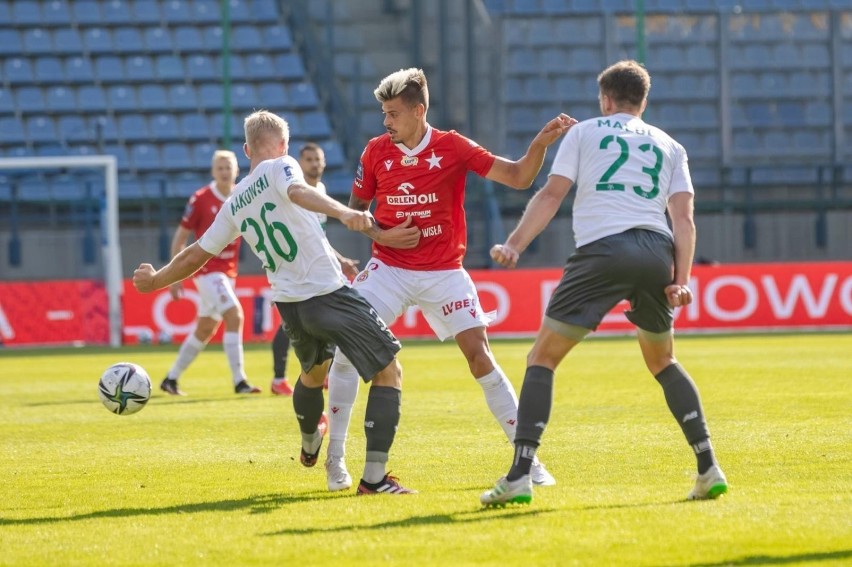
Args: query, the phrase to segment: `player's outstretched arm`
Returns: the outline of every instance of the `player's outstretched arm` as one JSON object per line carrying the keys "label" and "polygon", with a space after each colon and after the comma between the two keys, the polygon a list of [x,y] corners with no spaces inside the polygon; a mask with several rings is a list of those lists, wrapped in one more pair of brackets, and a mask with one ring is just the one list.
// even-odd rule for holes
{"label": "player's outstretched arm", "polygon": [[189,277],[204,265],[214,255],[206,251],[196,242],[183,250],[171,260],[169,264],[159,270],[155,270],[151,264],[143,263],[135,270],[132,281],[134,286],[139,292],[146,293],[158,290]]}
{"label": "player's outstretched arm", "polygon": [[547,122],[530,144],[526,154],[516,161],[512,161],[498,156],[485,178],[521,190],[529,188],[542,167],[546,153],[547,147],[553,143],[573,126],[578,121],[564,114],[560,114],[555,118]]}
{"label": "player's outstretched arm", "polygon": [[[171,256],[172,258],[178,255],[185,247],[191,231],[179,224],[176,230],[171,243]],[[176,300],[180,298],[183,292],[181,282],[175,282],[168,287],[172,298]]]}
{"label": "player's outstretched arm", "polygon": [[[387,228],[382,228],[374,221],[372,225],[362,232],[367,236],[378,244],[392,248],[409,249],[416,247],[419,242],[421,234],[420,230],[413,222],[412,217],[406,217],[401,223],[395,226]],[[350,198],[349,206],[353,209],[361,211],[367,211],[372,201],[361,199],[353,195]]]}
{"label": "player's outstretched arm", "polygon": [[492,247],[490,253],[493,260],[504,267],[515,268],[520,255],[529,245],[536,236],[542,232],[555,215],[560,205],[569,192],[574,182],[566,177],[552,174],[542,189],[535,194],[528,204],[518,224],[509,236],[504,244],[497,244]]}
{"label": "player's outstretched arm", "polygon": [[668,210],[671,218],[674,241],[674,276],[672,284],[666,287],[666,296],[673,307],[687,305],[693,301],[693,295],[688,286],[696,243],[696,230],[694,222],[694,197],[692,193],[686,192],[679,192],[671,196],[668,203]]}

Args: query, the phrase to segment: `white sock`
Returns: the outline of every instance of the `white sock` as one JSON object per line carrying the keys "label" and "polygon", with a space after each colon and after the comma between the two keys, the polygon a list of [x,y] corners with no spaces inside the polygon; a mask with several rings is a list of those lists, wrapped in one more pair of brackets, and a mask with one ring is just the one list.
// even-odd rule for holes
{"label": "white sock", "polygon": [[168,373],[169,379],[177,380],[186,369],[195,359],[198,355],[205,347],[205,343],[197,339],[195,335],[191,332],[184,340],[179,350],[177,358]]}
{"label": "white sock", "polygon": [[246,376],[244,372],[244,353],[240,333],[236,332],[225,332],[223,335],[223,348],[227,358],[232,374],[232,379],[235,386],[245,379],[246,381]]}
{"label": "white sock", "polygon": [[345,457],[345,443],[348,434],[353,406],[357,396],[359,385],[359,376],[358,372],[348,359],[337,348],[329,373],[329,410],[328,414],[329,422],[329,441],[327,452],[329,456],[343,458]]}
{"label": "white sock", "polygon": [[518,400],[513,387],[500,367],[495,365],[494,371],[476,380],[483,389],[488,407],[503,429],[510,443],[514,441],[517,422]]}

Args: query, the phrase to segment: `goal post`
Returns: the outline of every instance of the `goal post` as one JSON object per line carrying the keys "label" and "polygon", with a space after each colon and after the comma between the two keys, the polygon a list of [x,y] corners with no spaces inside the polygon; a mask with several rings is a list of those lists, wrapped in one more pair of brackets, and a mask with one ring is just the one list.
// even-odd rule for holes
{"label": "goal post", "polygon": [[102,170],[104,177],[105,197],[101,213],[101,244],[105,286],[108,298],[109,344],[114,348],[122,345],[122,307],[121,300],[123,291],[122,266],[118,221],[118,170],[116,157],[112,155],[85,155],[81,156],[10,157],[0,158],[0,171],[16,170],[25,171],[40,171],[60,169],[73,169]]}

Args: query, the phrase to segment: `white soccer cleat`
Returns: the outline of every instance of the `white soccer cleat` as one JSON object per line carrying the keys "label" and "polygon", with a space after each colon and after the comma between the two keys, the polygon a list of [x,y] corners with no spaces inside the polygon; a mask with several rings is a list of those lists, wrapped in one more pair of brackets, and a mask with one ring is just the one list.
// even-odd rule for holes
{"label": "white soccer cleat", "polygon": [[536,457],[532,464],[530,472],[532,483],[537,486],[552,486],[556,484],[556,480]]}
{"label": "white soccer cleat", "polygon": [[485,506],[503,506],[514,503],[521,504],[528,504],[531,502],[533,489],[532,482],[530,475],[526,475],[514,481],[508,481],[505,476],[500,478],[494,488],[483,493],[480,497],[481,503]]}
{"label": "white soccer cleat", "polygon": [[697,476],[695,485],[688,495],[686,500],[694,500],[715,499],[728,491],[728,485],[726,477],[720,468],[715,464],[703,474]]}
{"label": "white soccer cleat", "polygon": [[345,460],[341,457],[336,457],[328,456],[325,465],[328,489],[333,492],[351,488],[352,484],[352,479],[346,468]]}

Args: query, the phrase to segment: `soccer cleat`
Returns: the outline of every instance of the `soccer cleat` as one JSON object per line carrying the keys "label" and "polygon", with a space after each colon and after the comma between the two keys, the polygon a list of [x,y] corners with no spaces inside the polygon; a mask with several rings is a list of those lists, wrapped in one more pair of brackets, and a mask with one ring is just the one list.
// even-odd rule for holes
{"label": "soccer cleat", "polygon": [[480,497],[481,503],[485,506],[504,506],[507,504],[529,504],[532,500],[533,487],[530,475],[525,475],[514,481],[510,481],[505,477],[500,478],[494,488],[483,493]]}
{"label": "soccer cleat", "polygon": [[530,475],[533,485],[540,486],[552,486],[556,484],[556,480],[549,472],[541,462],[536,458],[531,466]]}
{"label": "soccer cleat", "polygon": [[[312,467],[316,465],[322,444],[322,440],[315,453],[309,453],[303,448],[301,449],[300,458],[301,464],[306,467]],[[320,434],[320,439],[324,438],[328,429],[328,420],[327,415],[323,411],[317,425],[317,430]]]}
{"label": "soccer cleat", "polygon": [[185,396],[186,394],[178,388],[177,380],[171,379],[167,376],[168,377],[164,378],[160,385],[160,389],[165,392],[171,395],[176,396]]}
{"label": "soccer cleat", "polygon": [[727,492],[728,488],[727,480],[721,469],[715,464],[703,474],[697,476],[695,485],[688,495],[686,500],[694,500],[715,499]]}
{"label": "soccer cleat", "polygon": [[273,395],[284,396],[293,396],[293,390],[285,377],[281,379],[273,379],[271,385],[270,390]]}
{"label": "soccer cleat", "polygon": [[392,476],[388,472],[380,482],[374,484],[366,483],[362,478],[357,489],[356,495],[391,494],[395,495],[416,494],[416,490],[406,488],[399,484],[397,477]]}
{"label": "soccer cleat", "polygon": [[352,479],[346,468],[345,460],[341,457],[336,457],[328,456],[325,462],[325,466],[327,478],[327,482],[329,491],[334,492],[351,488],[352,484]]}
{"label": "soccer cleat", "polygon": [[246,380],[242,380],[242,381],[235,385],[234,389],[236,394],[256,394],[263,393],[261,389],[255,386],[250,385]]}

